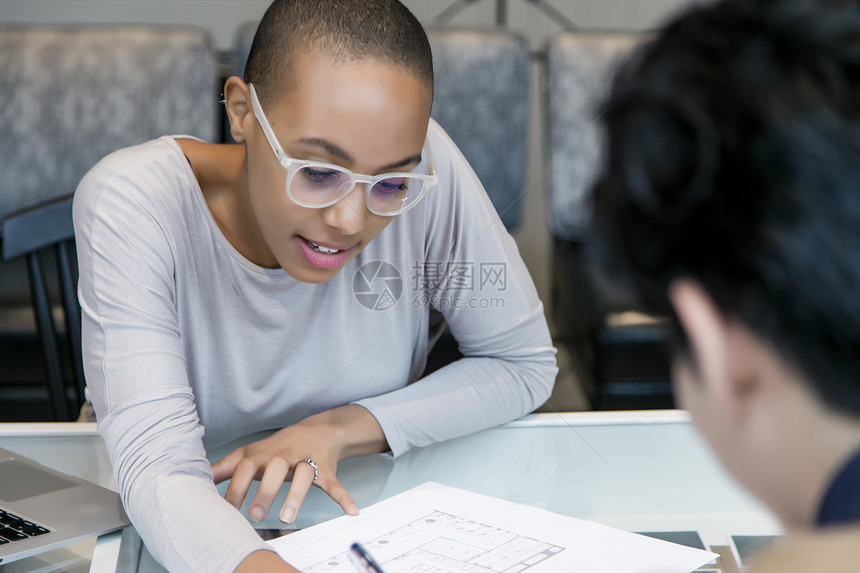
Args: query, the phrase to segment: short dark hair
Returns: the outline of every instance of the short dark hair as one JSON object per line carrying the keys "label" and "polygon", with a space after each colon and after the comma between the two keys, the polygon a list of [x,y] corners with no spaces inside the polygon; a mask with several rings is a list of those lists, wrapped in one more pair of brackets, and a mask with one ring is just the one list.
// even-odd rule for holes
{"label": "short dark hair", "polygon": [[413,74],[432,90],[433,84],[432,54],[427,35],[421,24],[407,8],[397,0],[275,0],[265,12],[254,37],[244,72],[244,82],[253,83],[261,101],[266,101],[277,91],[291,84],[290,63],[297,53],[308,51],[323,53],[338,60],[347,60],[371,58],[402,67]]}
{"label": "short dark hair", "polygon": [[821,401],[833,409],[860,416],[860,89],[860,10],[856,1],[796,0],[726,0],[682,13],[620,68],[601,114],[608,138],[606,161],[594,189],[593,208],[600,233],[646,309],[673,316],[682,352],[689,347],[669,304],[667,288],[674,279],[685,277],[699,282],[722,312],[742,323],[775,348],[785,360],[803,374]]}

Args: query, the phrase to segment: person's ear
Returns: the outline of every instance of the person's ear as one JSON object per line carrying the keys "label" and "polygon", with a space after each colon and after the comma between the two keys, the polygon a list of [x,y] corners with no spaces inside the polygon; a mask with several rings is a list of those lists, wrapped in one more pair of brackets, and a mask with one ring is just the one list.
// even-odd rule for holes
{"label": "person's ear", "polygon": [[245,141],[245,133],[247,126],[246,121],[254,119],[251,110],[250,90],[247,84],[243,80],[236,76],[232,76],[226,80],[224,90],[224,97],[226,110],[230,127],[230,133],[235,141],[241,143]]}
{"label": "person's ear", "polygon": [[716,408],[724,408],[734,417],[744,416],[748,408],[751,386],[757,379],[754,361],[746,344],[750,341],[744,328],[736,321],[729,319],[721,312],[707,292],[697,283],[688,279],[676,279],[669,287],[669,297],[689,342],[691,356],[699,383],[707,386],[706,393],[720,403],[711,404]]}

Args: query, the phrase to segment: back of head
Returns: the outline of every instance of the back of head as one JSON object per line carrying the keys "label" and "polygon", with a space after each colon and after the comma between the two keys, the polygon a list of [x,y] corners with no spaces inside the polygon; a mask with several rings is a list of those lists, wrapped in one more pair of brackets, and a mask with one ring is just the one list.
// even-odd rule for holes
{"label": "back of head", "polygon": [[399,66],[414,74],[432,90],[433,74],[431,49],[424,29],[415,17],[397,0],[275,0],[265,12],[254,38],[244,72],[244,80],[254,84],[261,101],[265,102],[276,93],[288,88],[292,79],[290,67],[292,58],[303,53],[322,53],[338,61],[373,59]]}
{"label": "back of head", "polygon": [[[602,114],[608,134],[607,162],[594,190],[595,217],[637,294],[649,310],[672,314],[666,290],[673,280],[684,276],[699,283],[725,315],[746,325],[804,375],[820,398],[833,409],[860,416],[860,91],[860,9],[856,2],[817,0],[723,0],[680,15],[620,69]],[[677,328],[682,351],[686,346],[682,331]]]}

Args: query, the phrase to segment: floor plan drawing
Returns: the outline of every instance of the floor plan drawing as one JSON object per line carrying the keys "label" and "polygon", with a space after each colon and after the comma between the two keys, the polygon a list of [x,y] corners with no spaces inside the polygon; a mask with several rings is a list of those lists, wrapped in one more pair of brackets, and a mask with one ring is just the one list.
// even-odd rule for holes
{"label": "floor plan drawing", "polygon": [[687,573],[718,556],[714,553],[680,545],[535,507],[432,482],[427,482],[363,507],[358,515],[342,515],[267,542],[291,565],[304,573],[354,573],[365,570],[353,563],[350,547],[359,542],[386,573],[551,573],[562,571],[629,573]]}
{"label": "floor plan drawing", "polygon": [[[495,527],[437,510],[369,541],[363,544],[388,573],[403,571],[422,573],[519,573],[560,553],[564,548],[554,544],[534,539]],[[344,553],[304,569],[304,573],[317,573],[353,570],[348,555]],[[400,548],[395,552],[389,551],[393,547]]]}

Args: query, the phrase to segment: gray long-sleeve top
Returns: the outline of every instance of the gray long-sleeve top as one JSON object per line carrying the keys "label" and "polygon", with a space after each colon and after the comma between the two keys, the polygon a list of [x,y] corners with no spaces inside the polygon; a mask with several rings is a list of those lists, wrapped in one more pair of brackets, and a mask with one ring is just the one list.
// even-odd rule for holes
{"label": "gray long-sleeve top", "polygon": [[[166,137],[110,154],[89,172],[75,193],[74,214],[80,271],[85,371],[89,390],[126,509],[152,554],[170,571],[231,572],[248,553],[266,547],[243,516],[218,495],[204,449],[259,430],[283,428],[319,411],[354,402],[369,410],[379,422],[395,457],[413,447],[449,439],[523,416],[548,399],[556,374],[555,356],[541,304],[515,244],[502,225],[478,179],[444,131],[432,120],[428,134],[440,177],[438,185],[412,210],[399,216],[331,280],[323,284],[300,283],[280,269],[262,268],[245,259],[225,238],[214,221],[190,167],[174,137]],[[441,310],[466,357],[420,380],[427,354],[429,308]]]}

